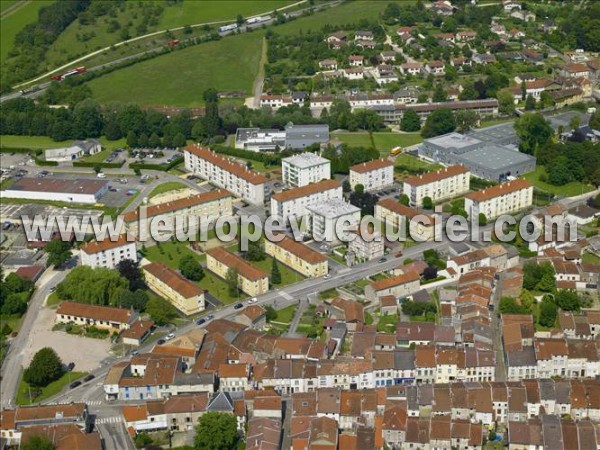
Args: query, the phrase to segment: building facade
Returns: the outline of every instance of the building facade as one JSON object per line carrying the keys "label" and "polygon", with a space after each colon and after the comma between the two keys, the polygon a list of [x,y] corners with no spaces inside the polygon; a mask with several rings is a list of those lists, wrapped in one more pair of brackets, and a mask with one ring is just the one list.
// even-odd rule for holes
{"label": "building facade", "polygon": [[364,186],[364,190],[368,192],[382,189],[391,186],[394,182],[394,163],[387,159],[378,159],[372,161],[366,162],[352,166],[349,171],[349,181],[352,189],[354,189],[356,185],[360,184]]}
{"label": "building facade", "polygon": [[252,265],[240,257],[228,251],[222,247],[216,247],[207,251],[207,268],[220,277],[226,280],[229,269],[237,271],[238,277],[238,286],[242,291],[251,296],[256,296],[261,295],[267,292],[269,288],[269,279],[267,274]]}
{"label": "building facade", "polygon": [[319,242],[334,242],[347,241],[351,229],[355,228],[360,223],[361,217],[361,210],[351,204],[339,199],[332,199],[321,202],[315,203],[307,207],[310,218],[310,225],[313,239]]}
{"label": "building facade", "polygon": [[125,235],[121,235],[115,242],[107,238],[100,242],[96,241],[90,242],[81,247],[81,261],[82,265],[89,266],[94,268],[99,267],[103,267],[111,269],[115,268],[119,262],[128,259],[137,263],[138,259],[135,242],[128,241]]}
{"label": "building facade", "polygon": [[286,235],[279,235],[282,239],[277,242],[273,242],[265,238],[265,252],[269,255],[306,277],[319,277],[328,274],[328,261],[326,257],[320,253]]}
{"label": "building facade", "polygon": [[330,161],[314,153],[308,152],[299,154],[282,159],[282,180],[285,185],[291,187],[300,187],[305,186],[311,183],[315,183],[323,180],[327,180],[331,178]]}
{"label": "building facade", "polygon": [[455,197],[463,194],[469,191],[470,187],[470,172],[465,166],[459,165],[455,165],[437,171],[409,177],[404,182],[403,193],[409,196],[411,206],[422,207],[424,197],[429,197],[434,203],[443,200]]}
{"label": "building facade", "polygon": [[503,214],[512,214],[522,210],[531,206],[533,201],[533,185],[525,179],[518,179],[495,186],[471,193],[465,196],[465,209],[470,217],[478,216],[482,212],[488,220],[495,218]]}
{"label": "building facade", "polygon": [[146,282],[149,288],[166,299],[181,312],[186,315],[196,314],[205,310],[205,300],[204,291],[194,283],[188,280],[178,273],[163,264],[157,262],[153,262],[142,267]]}
{"label": "building facade", "polygon": [[295,188],[272,195],[271,200],[271,215],[279,218],[280,220],[287,221],[292,217],[300,218],[308,214],[307,206],[333,199],[337,199],[341,200],[343,196],[342,186],[338,181],[330,179]]}

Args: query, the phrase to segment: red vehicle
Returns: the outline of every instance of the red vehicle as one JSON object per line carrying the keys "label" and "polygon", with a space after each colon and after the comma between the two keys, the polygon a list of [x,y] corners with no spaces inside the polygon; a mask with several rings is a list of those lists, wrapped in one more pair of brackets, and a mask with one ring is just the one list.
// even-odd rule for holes
{"label": "red vehicle", "polygon": [[54,75],[50,77],[52,79],[57,81],[61,81],[70,76],[81,74],[86,72],[86,67],[82,66],[71,70],[62,74]]}
{"label": "red vehicle", "polygon": [[168,45],[171,47],[173,47],[177,46],[180,42],[181,41],[177,39],[173,39],[173,40],[168,41]]}

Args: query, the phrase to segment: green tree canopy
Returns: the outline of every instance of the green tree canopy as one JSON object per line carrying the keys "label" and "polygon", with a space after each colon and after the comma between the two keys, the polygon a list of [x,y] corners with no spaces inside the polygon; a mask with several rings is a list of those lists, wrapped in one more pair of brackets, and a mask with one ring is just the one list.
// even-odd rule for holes
{"label": "green tree canopy", "polygon": [[400,130],[407,132],[412,132],[419,131],[421,127],[421,123],[418,115],[413,109],[409,109],[404,112],[400,124]]}
{"label": "green tree canopy", "polygon": [[536,153],[539,148],[548,144],[553,134],[553,131],[548,121],[539,113],[525,113],[515,121],[515,129],[521,141],[520,148],[523,152],[532,155]]}
{"label": "green tree canopy", "polygon": [[179,264],[179,269],[182,275],[188,279],[194,281],[200,281],[204,276],[203,268],[198,260],[192,255],[189,254],[182,257]]}
{"label": "green tree canopy", "polygon": [[48,437],[41,435],[34,435],[29,437],[21,444],[20,449],[23,450],[54,450],[55,448],[54,444]]}
{"label": "green tree canopy", "polygon": [[47,386],[50,382],[54,381],[61,377],[63,370],[62,362],[55,351],[52,348],[44,347],[35,354],[28,368],[25,369],[23,377],[26,382],[34,386],[43,387]]}
{"label": "green tree canopy", "polygon": [[72,255],[70,248],[70,244],[60,239],[54,239],[48,242],[44,248],[44,250],[48,255],[48,260],[47,258],[48,265],[52,265],[56,268],[60,267],[63,264],[71,259]]}
{"label": "green tree canopy", "polygon": [[152,319],[156,324],[160,326],[165,325],[171,322],[177,316],[177,312],[174,306],[166,300],[162,298],[158,297],[153,297],[148,300],[146,307],[146,312],[150,315]]}
{"label": "green tree canopy", "polygon": [[109,305],[116,306],[123,290],[129,288],[129,283],[125,278],[120,275],[118,271],[105,268],[92,268],[88,266],[79,266],[72,270],[67,276],[63,282],[58,285],[57,290],[57,294],[61,299],[74,301],[79,303],[83,303],[99,305]]}
{"label": "green tree canopy", "polygon": [[274,284],[281,284],[281,275],[277,261],[274,257],[272,261],[271,279],[271,283]]}
{"label": "green tree canopy", "polygon": [[446,108],[443,108],[432,112],[427,118],[422,130],[421,129],[421,134],[425,139],[452,132],[456,129],[456,123],[455,118],[451,110]]}
{"label": "green tree canopy", "polygon": [[195,450],[230,450],[234,448],[235,444],[238,439],[236,419],[234,415],[225,413],[211,411],[201,416],[196,427],[195,446]]}

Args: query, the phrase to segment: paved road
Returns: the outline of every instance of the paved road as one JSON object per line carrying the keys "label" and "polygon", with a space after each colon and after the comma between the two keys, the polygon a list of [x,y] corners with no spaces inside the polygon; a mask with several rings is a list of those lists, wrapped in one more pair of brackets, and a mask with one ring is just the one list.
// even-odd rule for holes
{"label": "paved road", "polygon": [[45,299],[49,294],[51,289],[63,280],[69,271],[56,271],[52,269],[48,269],[42,276],[40,283],[31,300],[20,330],[16,338],[10,341],[10,346],[9,351],[2,365],[1,371],[2,377],[2,389],[0,389],[0,405],[7,408],[13,404],[20,380],[20,377],[23,365],[23,358],[26,348],[31,345],[30,333],[39,313]]}
{"label": "paved road", "polygon": [[287,333],[290,336],[295,334],[305,308],[308,306],[309,303],[308,298],[305,300],[301,298],[295,311],[293,319],[291,324]]}

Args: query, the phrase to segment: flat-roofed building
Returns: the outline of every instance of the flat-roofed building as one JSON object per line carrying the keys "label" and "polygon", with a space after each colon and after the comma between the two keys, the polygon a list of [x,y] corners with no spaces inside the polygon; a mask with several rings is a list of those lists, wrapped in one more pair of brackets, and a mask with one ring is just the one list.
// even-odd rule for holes
{"label": "flat-roofed building", "polygon": [[265,239],[265,252],[292,269],[307,277],[319,277],[328,274],[328,260],[325,256],[302,243],[296,241],[292,238],[286,235],[279,235],[278,238],[282,238],[281,240],[272,242],[268,239]]}
{"label": "flat-roofed building", "polygon": [[343,196],[342,186],[338,181],[329,179],[309,184],[305,186],[295,188],[272,195],[271,200],[271,215],[285,221],[292,217],[297,217],[299,218],[308,214],[307,207],[314,204],[333,199],[337,199],[341,200]]}
{"label": "flat-roofed building", "polygon": [[511,181],[475,192],[470,193],[465,196],[465,209],[470,217],[477,216],[482,212],[488,220],[493,219],[503,214],[512,214],[522,210],[531,206],[533,199],[533,185],[525,179],[518,179]]}
{"label": "flat-roofed building", "polygon": [[341,199],[331,199],[315,203],[307,207],[310,215],[310,225],[313,238],[318,241],[333,242],[346,241],[352,229],[356,227],[360,222],[361,218],[361,210],[355,206]]}
{"label": "flat-roofed building", "polygon": [[404,182],[403,193],[409,196],[411,206],[422,206],[424,197],[428,197],[434,202],[451,198],[461,195],[469,191],[470,187],[470,172],[467,167],[460,165],[454,165],[436,171],[409,177]]}
{"label": "flat-roofed building", "polygon": [[236,130],[235,141],[235,148],[245,150],[257,152],[265,151],[272,152],[285,147],[285,132],[280,130],[272,129],[246,128],[239,128]]}
{"label": "flat-roofed building", "polygon": [[114,241],[107,237],[102,241],[93,241],[88,243],[81,247],[81,261],[82,265],[93,267],[103,267],[111,269],[116,267],[119,262],[129,259],[137,263],[138,259],[135,242],[128,241],[127,236],[124,234]]}
{"label": "flat-roofed building", "polygon": [[432,240],[435,236],[435,216],[426,214],[418,210],[401,204],[393,198],[384,198],[375,205],[375,219],[380,222],[383,226],[390,226],[395,230],[408,233],[409,237],[422,241]]}
{"label": "flat-roofed building", "polygon": [[264,175],[251,171],[244,166],[234,162],[206,148],[195,145],[190,145],[184,150],[185,168],[189,171],[232,193],[236,196],[251,204],[260,205],[264,204],[265,183],[267,180]]}
{"label": "flat-roofed building", "polygon": [[164,297],[176,308],[184,314],[189,315],[196,314],[205,310],[205,300],[204,291],[196,284],[185,278],[177,272],[158,262],[153,262],[142,267],[145,276],[145,280],[151,290]]}
{"label": "flat-roofed building", "polygon": [[14,182],[9,188],[2,190],[2,196],[6,198],[12,198],[30,200],[56,201],[68,203],[95,204],[108,190],[109,183],[103,180],[89,179],[39,178],[25,177]]}
{"label": "flat-roofed building", "polygon": [[[195,216],[206,222],[214,220],[222,216],[229,216],[233,215],[232,203],[233,201],[233,194],[225,189],[218,189],[213,191],[202,193],[147,207],[145,211],[145,218],[155,220],[175,220],[176,216],[186,217]],[[137,235],[139,231],[139,222],[141,215],[140,210],[134,210],[123,215],[123,219],[127,228],[131,234]],[[185,220],[182,224],[188,223]]]}
{"label": "flat-roofed building", "polygon": [[305,152],[282,159],[282,179],[284,184],[290,187],[299,187],[331,178],[330,164],[329,160],[311,152]]}
{"label": "flat-roofed building", "polygon": [[93,326],[100,328],[118,332],[129,329],[138,317],[138,312],[129,309],[79,303],[67,301],[62,301],[56,311],[54,320],[58,323],[73,323],[77,325],[88,326]]}
{"label": "flat-roofed building", "polygon": [[326,144],[329,140],[329,125],[318,124],[300,125],[288,124],[285,128],[285,147],[289,149],[303,149],[314,144]]}
{"label": "flat-roofed building", "polygon": [[394,163],[387,159],[378,159],[367,162],[364,162],[350,167],[349,172],[349,180],[352,190],[356,185],[360,184],[364,186],[364,190],[368,192],[382,189],[391,186],[394,182]]}
{"label": "flat-roofed building", "polygon": [[255,267],[240,257],[228,251],[222,247],[216,247],[207,251],[207,268],[223,279],[227,279],[227,274],[230,269],[236,271],[238,275],[238,286],[242,291],[251,296],[255,296],[265,294],[269,289],[269,279],[267,274],[261,270]]}

